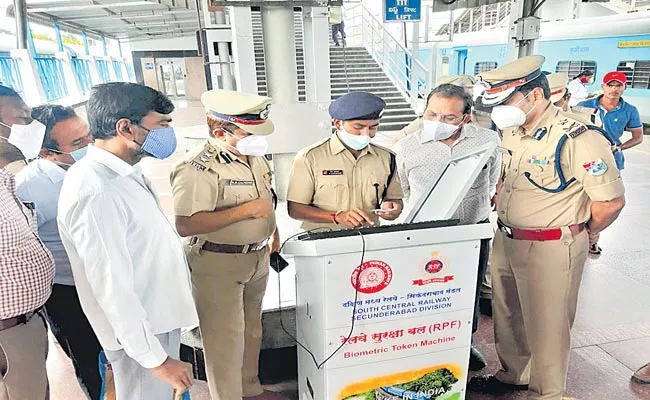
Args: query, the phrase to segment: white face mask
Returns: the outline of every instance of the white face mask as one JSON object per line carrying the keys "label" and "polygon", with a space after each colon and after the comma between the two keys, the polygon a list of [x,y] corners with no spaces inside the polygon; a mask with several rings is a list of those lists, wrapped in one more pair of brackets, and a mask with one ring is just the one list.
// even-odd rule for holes
{"label": "white face mask", "polygon": [[529,92],[529,93],[513,105],[501,105],[493,107],[491,114],[491,119],[499,129],[504,129],[508,128],[519,127],[525,123],[527,115],[537,106],[535,104],[527,113],[515,106],[521,102],[533,92]]}
{"label": "white face mask", "polygon": [[235,148],[241,155],[252,156],[264,156],[268,149],[268,142],[265,136],[253,135],[247,136],[243,138],[239,138],[229,132],[224,130],[226,133],[232,137],[239,139],[237,143]]}
{"label": "white face mask", "polygon": [[364,135],[355,135],[347,132],[341,122],[341,127],[339,130],[339,137],[344,144],[354,150],[359,151],[367,147],[372,139],[368,136]]}
{"label": "white face mask", "polygon": [[20,150],[26,160],[30,160],[35,159],[38,155],[42,146],[46,130],[46,126],[34,119],[29,125],[14,124],[10,127],[4,123],[0,122],[1,125],[11,129],[11,132],[8,138],[0,137],[1,138],[6,140]]}
{"label": "white face mask", "polygon": [[438,121],[430,121],[423,118],[423,132],[426,138],[430,138],[436,141],[439,141],[447,139],[453,135],[463,125],[454,125]]}

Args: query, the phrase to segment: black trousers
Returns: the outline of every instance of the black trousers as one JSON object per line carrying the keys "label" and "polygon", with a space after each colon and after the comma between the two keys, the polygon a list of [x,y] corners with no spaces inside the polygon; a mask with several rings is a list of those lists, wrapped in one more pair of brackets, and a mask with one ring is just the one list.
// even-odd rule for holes
{"label": "black trousers", "polygon": [[45,304],[46,315],[52,332],[61,346],[72,362],[78,379],[82,387],[92,400],[99,400],[102,386],[102,380],[99,373],[98,362],[98,356],[102,349],[81,307],[75,286],[55,284],[51,296]]}
{"label": "black trousers", "polygon": [[490,249],[490,239],[482,239],[480,245],[480,249],[478,267],[477,282],[474,305],[473,327],[472,331],[473,333],[478,330],[479,314],[479,303],[481,288],[482,283],[486,273],[489,259]]}

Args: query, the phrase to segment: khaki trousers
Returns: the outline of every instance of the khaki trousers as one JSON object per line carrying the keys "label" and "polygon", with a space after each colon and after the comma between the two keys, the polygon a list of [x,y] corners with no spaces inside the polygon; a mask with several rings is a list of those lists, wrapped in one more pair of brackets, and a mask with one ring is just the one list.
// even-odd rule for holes
{"label": "khaki trousers", "polygon": [[493,314],[496,348],[502,367],[495,377],[503,382],[513,384],[529,384],[528,399],[543,400],[561,400],[565,387],[570,347],[570,333],[575,317],[579,288],[588,250],[588,236],[585,230],[574,238],[568,228],[564,228],[561,240],[540,242],[508,239],[499,230],[496,234],[492,256]]}
{"label": "khaki trousers", "polygon": [[263,392],[258,376],[259,358],[262,335],[261,315],[262,311],[262,302],[266,288],[270,264],[268,249],[246,254],[233,254],[213,253],[201,250],[198,254],[190,252],[188,259],[192,273],[193,290],[199,318],[199,322],[206,360],[206,374],[212,400],[238,400],[245,396],[256,396]]}
{"label": "khaki trousers", "polygon": [[492,249],[492,245],[490,248],[490,253],[487,264],[486,272],[481,283],[480,298],[485,299],[492,299],[492,286],[491,267]]}
{"label": "khaki trousers", "polygon": [[48,383],[46,368],[46,362],[48,347],[47,329],[43,317],[36,313],[26,324],[18,325],[0,332],[0,400],[45,400],[49,398]]}

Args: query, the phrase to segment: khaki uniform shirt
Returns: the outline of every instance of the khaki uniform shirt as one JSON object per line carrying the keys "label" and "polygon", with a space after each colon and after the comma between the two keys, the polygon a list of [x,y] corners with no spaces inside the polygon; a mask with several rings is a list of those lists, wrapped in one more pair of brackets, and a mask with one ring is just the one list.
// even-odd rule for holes
{"label": "khaki uniform shirt", "polygon": [[592,124],[601,128],[603,128],[603,125],[598,108],[592,108],[580,106],[572,106],[571,109],[571,113],[575,114],[588,121]]}
{"label": "khaki uniform shirt", "polygon": [[[589,130],[585,127],[586,122],[581,121],[575,115],[563,112],[551,104],[543,115],[538,125],[528,132],[524,132],[521,128],[505,131],[502,139],[504,173],[502,186],[498,195],[498,217],[508,226],[522,228],[542,228],[561,227],[586,222],[590,219],[590,211],[591,203],[612,200],[624,194],[624,187],[608,142],[600,133]],[[554,166],[556,146],[563,134],[568,136],[560,154],[562,170],[567,181],[572,178],[577,179],[560,193],[549,193],[537,188],[525,177],[525,173],[530,173],[530,178],[545,188],[554,189],[558,187],[560,182]]]}
{"label": "khaki uniform shirt", "polygon": [[[263,157],[248,157],[248,164],[238,159],[223,142],[210,138],[201,146],[191,151],[172,169],[171,180],[175,214],[179,216],[191,216],[200,212],[210,212],[235,207],[260,197],[272,199],[271,182],[272,173],[268,161]],[[199,241],[208,241],[219,244],[245,245],[262,242],[271,236],[276,228],[275,214],[271,214],[265,218],[254,219],[250,218],[232,224],[210,233],[198,236]]]}
{"label": "khaki uniform shirt", "polygon": [[[372,144],[363,150],[356,160],[335,134],[330,137],[300,151],[294,161],[291,171],[287,197],[288,201],[309,205],[328,211],[346,211],[356,208],[368,211],[376,208],[387,185],[385,200],[402,200],[403,194],[396,170],[389,183],[391,152],[385,148]],[[302,226],[306,230],[323,227],[341,230],[342,226],[333,224],[304,222]],[[374,222],[378,224],[378,216],[371,212]]]}

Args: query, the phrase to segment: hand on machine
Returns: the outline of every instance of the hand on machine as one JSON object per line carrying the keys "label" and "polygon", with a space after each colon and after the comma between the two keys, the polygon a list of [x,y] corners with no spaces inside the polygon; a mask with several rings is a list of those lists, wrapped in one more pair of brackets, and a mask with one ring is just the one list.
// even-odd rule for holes
{"label": "hand on machine", "polygon": [[390,201],[385,201],[381,204],[381,208],[373,210],[371,210],[381,218],[387,220],[394,220],[399,217],[402,211],[402,206],[400,202]]}

